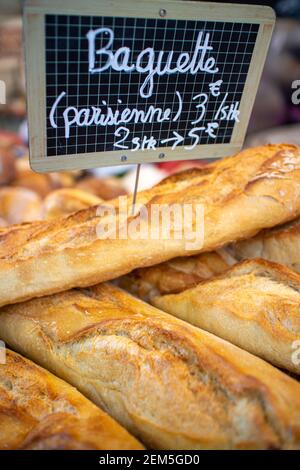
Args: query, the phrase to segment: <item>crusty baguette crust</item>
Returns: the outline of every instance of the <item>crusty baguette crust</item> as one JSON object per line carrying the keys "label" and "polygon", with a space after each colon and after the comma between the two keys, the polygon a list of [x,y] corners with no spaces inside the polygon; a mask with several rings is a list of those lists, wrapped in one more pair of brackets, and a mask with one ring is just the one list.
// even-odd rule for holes
{"label": "crusty baguette crust", "polygon": [[300,338],[300,276],[284,266],[258,259],[243,262],[234,266],[223,274],[202,283],[177,295],[169,295],[152,298],[152,303],[159,308],[227,340],[248,351],[280,367],[300,375],[300,366],[294,358],[293,347]]}
{"label": "crusty baguette crust", "polygon": [[[152,189],[139,193],[137,202],[147,205],[148,209],[154,204],[169,204],[178,203],[204,206],[204,226],[205,236],[202,248],[192,251],[187,251],[186,240],[174,237],[170,240],[142,239],[99,239],[96,226],[112,218],[107,216],[96,217],[97,208],[87,209],[65,219],[63,223],[56,221],[32,226],[0,230],[0,305],[17,302],[34,297],[65,290],[74,287],[84,287],[117,277],[139,267],[150,266],[175,257],[195,254],[201,252],[211,251],[227,243],[253,236],[261,229],[291,220],[300,214],[300,147],[285,145],[271,145],[243,151],[235,156],[209,165],[203,169],[192,170],[170,177]],[[133,219],[129,216],[126,223]],[[131,205],[130,197],[127,205]]]}
{"label": "crusty baguette crust", "polygon": [[76,184],[76,188],[87,192],[94,195],[103,200],[110,200],[119,196],[128,194],[126,190],[122,184],[122,179],[114,177],[100,178],[96,176],[87,176],[82,179]]}
{"label": "crusty baguette crust", "polygon": [[220,250],[187,257],[176,258],[154,266],[138,269],[117,279],[116,284],[135,295],[144,300],[149,301],[155,296],[179,293],[198,284],[203,281],[223,272],[239,261],[250,259],[259,258],[275,262],[289,267],[300,274],[300,217],[292,221],[269,229],[262,230],[255,237],[230,244]]}
{"label": "crusty baguette crust", "polygon": [[300,218],[293,220],[293,221],[268,230],[264,230],[254,237],[248,240],[238,242],[229,247],[230,252],[239,260],[243,260],[249,258],[256,258],[258,257],[285,265],[297,272],[300,273]]}
{"label": "crusty baguette crust", "polygon": [[0,217],[6,221],[8,225],[15,224],[19,224],[23,222],[29,222],[42,219],[43,211],[42,200],[38,194],[28,189],[20,187],[4,187],[0,189]]}
{"label": "crusty baguette crust", "polygon": [[300,449],[300,384],[260,359],[208,333],[166,314],[135,298],[113,286],[103,284],[86,290],[75,290],[3,308],[0,313],[0,329],[2,338],[12,346],[74,385],[93,401],[99,405],[151,448],[188,449],[253,449],[267,448]]}
{"label": "crusty baguette crust", "polygon": [[63,217],[68,215],[74,212],[102,203],[101,199],[94,195],[82,190],[74,188],[63,188],[50,192],[43,202],[43,218],[47,220],[51,220],[59,217]]}
{"label": "crusty baguette crust", "polygon": [[6,363],[0,365],[0,450],[11,449],[28,449],[43,450],[48,449],[103,450],[118,449],[123,450],[144,449],[141,445],[124,429],[111,418],[83,396],[74,388],[57,377],[16,353],[6,349]]}
{"label": "crusty baguette crust", "polygon": [[115,284],[141,299],[148,302],[154,297],[161,295],[174,294],[181,292],[198,284],[203,281],[223,272],[233,265],[236,261],[224,248],[220,250],[187,257],[176,258],[157,265],[144,268],[140,268],[115,280]]}

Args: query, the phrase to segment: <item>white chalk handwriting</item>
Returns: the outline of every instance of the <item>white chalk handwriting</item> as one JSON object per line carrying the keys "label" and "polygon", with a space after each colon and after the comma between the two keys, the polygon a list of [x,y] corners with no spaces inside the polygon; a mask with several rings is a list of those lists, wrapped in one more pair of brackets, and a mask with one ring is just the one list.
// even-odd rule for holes
{"label": "white chalk handwriting", "polygon": [[[193,93],[189,110],[187,111],[183,103],[182,91],[174,90],[174,98],[168,100],[173,104],[169,107],[164,104],[146,105],[133,107],[122,101],[120,96],[116,98],[110,97],[110,103],[99,95],[95,106],[79,107],[69,105],[69,99],[66,91],[61,91],[54,101],[49,114],[50,125],[54,130],[58,128],[58,121],[63,122],[64,136],[67,142],[76,128],[94,126],[107,128],[114,127],[110,131],[114,136],[113,148],[127,150],[134,152],[138,150],[154,150],[166,144],[173,150],[178,146],[183,145],[185,150],[192,150],[201,143],[202,136],[212,142],[219,136],[221,121],[230,121],[239,122],[239,101],[232,102],[229,91],[222,92],[223,85],[228,90],[228,84],[224,85],[223,80],[214,76],[212,81],[204,86],[200,80],[201,91]],[[136,93],[145,99],[150,98],[155,91],[155,79],[164,75],[179,74],[188,74],[195,75],[200,72],[213,75],[217,73],[219,69],[213,56],[213,48],[210,44],[210,33],[199,32],[192,52],[157,51],[150,47],[143,49],[133,61],[133,51],[129,48],[124,46],[114,51],[114,31],[109,28],[92,29],[87,33],[89,74],[98,74],[112,70],[128,74],[135,72],[140,73],[142,79]],[[155,138],[151,133],[151,125],[156,123],[166,124],[169,131],[168,135],[161,138]],[[135,124],[146,124],[144,136],[140,137],[134,135]],[[174,129],[171,125],[182,118],[184,122],[184,130],[178,124]]]}
{"label": "white chalk handwriting", "polygon": [[[164,109],[150,105],[146,111],[141,109],[125,107],[121,112],[118,108],[114,111],[105,100],[102,100],[102,107],[94,106],[87,108],[83,108],[79,109],[73,106],[67,106],[62,113],[64,124],[65,134],[65,138],[69,140],[70,134],[70,128],[74,125],[80,127],[89,127],[94,125],[99,126],[106,127],[129,123],[140,123],[144,124],[151,123],[160,123],[168,121],[176,122],[180,117],[182,110],[182,99],[181,95],[177,90],[176,94],[178,102],[178,107],[173,118],[170,117],[173,110],[169,107]],[[53,128],[57,128],[55,117],[57,110],[61,108],[61,101],[68,96],[64,90],[54,102],[49,115],[50,123]],[[118,104],[122,106],[122,100],[118,99]]]}
{"label": "white chalk handwriting", "polygon": [[[113,52],[114,31],[106,27],[88,31],[87,35],[89,47],[89,72],[92,74],[101,73],[110,69],[120,72],[130,73],[135,71],[141,74],[146,74],[146,77],[140,88],[139,93],[143,98],[147,98],[152,95],[154,88],[154,78],[168,74],[185,74],[189,73],[194,75],[200,72],[214,74],[219,71],[214,57],[209,55],[213,50],[213,46],[209,45],[210,39],[210,33],[206,33],[199,31],[195,47],[191,54],[187,52],[177,53],[177,57],[174,50],[168,51],[156,51],[152,48],[148,47],[141,51],[138,55],[135,62],[132,61],[132,52],[129,48],[124,46]],[[96,47],[96,40],[100,41],[103,45],[98,50]],[[102,63],[104,58],[104,64],[97,67],[97,60]],[[171,65],[176,61],[176,65]]]}

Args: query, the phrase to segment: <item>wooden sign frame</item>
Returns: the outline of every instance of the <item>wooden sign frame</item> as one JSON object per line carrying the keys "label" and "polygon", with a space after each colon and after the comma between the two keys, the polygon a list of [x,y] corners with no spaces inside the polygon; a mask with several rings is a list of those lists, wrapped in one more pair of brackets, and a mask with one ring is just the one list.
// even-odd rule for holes
{"label": "wooden sign frame", "polygon": [[[173,160],[181,160],[195,158],[216,158],[225,156],[239,151],[243,144],[250,116],[263,68],[275,21],[275,15],[272,8],[261,6],[222,4],[203,2],[193,2],[178,0],[91,0],[42,0],[27,0],[24,9],[24,20],[28,116],[29,126],[30,161],[32,169],[39,172],[80,169],[84,169],[133,163],[159,162]],[[165,19],[184,19],[231,22],[251,23],[259,25],[258,34],[250,65],[248,74],[239,108],[239,123],[235,125],[230,144],[217,144],[199,145],[191,152],[179,146],[173,150],[169,147],[162,147],[154,150],[134,152],[127,150],[117,150],[109,152],[84,153],[47,157],[46,146],[46,102],[45,69],[45,36],[44,19],[46,14],[89,15],[100,16],[156,18],[161,19],[161,11],[162,7],[166,12]]]}

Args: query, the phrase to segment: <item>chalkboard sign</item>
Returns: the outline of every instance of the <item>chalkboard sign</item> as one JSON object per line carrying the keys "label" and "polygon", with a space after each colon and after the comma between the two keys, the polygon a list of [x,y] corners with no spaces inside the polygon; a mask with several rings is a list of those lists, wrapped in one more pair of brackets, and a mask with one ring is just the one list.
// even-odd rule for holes
{"label": "chalkboard sign", "polygon": [[69,168],[87,168],[126,163],[224,156],[238,150],[242,145],[274,24],[274,15],[270,8],[206,3],[200,4],[169,0],[163,2],[127,0],[121,2],[64,0],[27,1],[25,12],[25,29],[31,166],[38,172]]}

